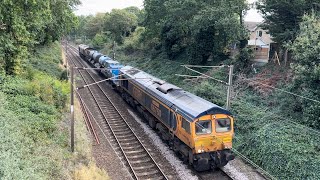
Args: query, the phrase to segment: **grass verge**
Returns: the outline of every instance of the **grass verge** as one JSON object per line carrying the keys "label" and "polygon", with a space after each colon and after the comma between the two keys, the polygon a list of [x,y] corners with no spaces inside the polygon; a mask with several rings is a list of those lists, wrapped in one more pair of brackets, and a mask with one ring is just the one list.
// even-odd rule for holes
{"label": "grass verge", "polygon": [[94,162],[91,156],[91,142],[81,121],[76,124],[77,136],[76,153],[72,154],[69,148],[69,134],[68,111],[66,107],[70,91],[69,87],[69,83],[62,78],[65,70],[59,65],[62,61],[61,53],[61,48],[59,43],[53,43],[50,46],[39,48],[33,57],[26,61],[24,72],[18,76],[9,76],[1,75],[0,82],[0,176],[0,180],[15,179],[75,179],[77,171],[86,172],[82,169],[87,166],[89,174],[96,174],[107,175],[95,167]]}

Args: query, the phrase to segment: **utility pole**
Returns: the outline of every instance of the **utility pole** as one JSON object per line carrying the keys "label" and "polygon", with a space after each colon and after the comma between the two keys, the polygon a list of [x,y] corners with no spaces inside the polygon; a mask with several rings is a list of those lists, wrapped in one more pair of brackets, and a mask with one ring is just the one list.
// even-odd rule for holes
{"label": "utility pole", "polygon": [[115,54],[116,56],[115,52],[115,48],[116,42],[114,40],[113,45],[113,60],[115,60]]}
{"label": "utility pole", "polygon": [[228,84],[227,97],[226,109],[229,110],[230,108],[231,93],[232,87],[233,73],[234,67],[235,66],[231,65],[229,67],[229,80]]}
{"label": "utility pole", "polygon": [[68,41],[66,38],[66,45],[65,56],[66,64],[67,68],[66,66],[67,70],[67,78],[69,78],[69,68],[67,56],[68,46]]}
{"label": "utility pole", "polygon": [[71,116],[71,152],[74,152],[74,85],[73,87],[74,83],[74,67],[72,66],[70,66],[71,74],[71,100],[70,104]]}

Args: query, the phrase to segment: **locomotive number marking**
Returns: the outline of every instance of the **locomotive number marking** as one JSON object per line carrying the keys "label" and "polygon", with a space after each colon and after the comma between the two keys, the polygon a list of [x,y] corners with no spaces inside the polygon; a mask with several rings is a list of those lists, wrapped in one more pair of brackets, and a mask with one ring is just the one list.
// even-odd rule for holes
{"label": "locomotive number marking", "polygon": [[137,99],[141,100],[142,98],[142,91],[135,87],[133,89],[133,96]]}
{"label": "locomotive number marking", "polygon": [[159,103],[155,102],[157,101],[152,100],[151,107],[151,111],[155,113],[158,117],[161,117],[161,110],[159,108]]}

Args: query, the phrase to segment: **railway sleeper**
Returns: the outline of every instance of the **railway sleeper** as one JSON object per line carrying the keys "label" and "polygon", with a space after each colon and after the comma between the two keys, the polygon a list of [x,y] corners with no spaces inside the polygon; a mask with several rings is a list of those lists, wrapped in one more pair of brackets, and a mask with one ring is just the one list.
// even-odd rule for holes
{"label": "railway sleeper", "polygon": [[142,147],[140,146],[135,146],[123,147],[122,145],[122,149],[127,150],[138,149]]}
{"label": "railway sleeper", "polygon": [[130,163],[134,164],[138,164],[150,162],[150,161],[149,157],[148,159],[141,159],[133,161],[130,161]]}
{"label": "railway sleeper", "polygon": [[[133,136],[129,134],[125,134],[127,135],[116,135],[116,139],[117,138],[122,141],[123,139],[127,139]],[[131,140],[135,140],[137,138],[131,138]]]}
{"label": "railway sleeper", "polygon": [[142,149],[138,149],[140,150],[128,151],[124,153],[128,154],[132,154],[146,152]]}
{"label": "railway sleeper", "polygon": [[133,134],[129,131],[113,131],[116,136],[130,136]]}
{"label": "railway sleeper", "polygon": [[148,164],[148,165],[136,167],[133,167],[134,170],[143,170],[153,168],[156,166],[153,164]]}
{"label": "railway sleeper", "polygon": [[145,154],[139,154],[141,155],[136,155],[128,157],[128,158],[133,159],[135,159],[140,158],[138,159],[142,158],[146,158],[149,156]]}
{"label": "railway sleeper", "polygon": [[132,142],[133,140],[137,140],[136,139],[135,137],[131,137],[127,138],[120,138],[122,139],[118,138],[121,142],[122,140],[122,144],[125,140],[126,143],[127,141]]}
{"label": "railway sleeper", "polygon": [[126,127],[125,128],[117,129],[113,130],[113,132],[116,132],[114,133],[119,132],[129,131],[130,129]]}
{"label": "railway sleeper", "polygon": [[130,141],[132,142],[121,143],[124,145],[132,145],[130,146],[134,145],[138,145],[136,144],[140,145],[141,144],[137,141]]}
{"label": "railway sleeper", "polygon": [[152,170],[152,171],[137,173],[135,174],[140,177],[143,176],[149,176],[154,175],[159,173],[159,170]]}

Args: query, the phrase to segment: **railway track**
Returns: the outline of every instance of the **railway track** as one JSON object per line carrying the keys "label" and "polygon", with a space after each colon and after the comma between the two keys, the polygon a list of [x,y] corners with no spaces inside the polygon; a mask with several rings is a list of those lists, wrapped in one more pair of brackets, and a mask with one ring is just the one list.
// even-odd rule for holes
{"label": "railway track", "polygon": [[[119,150],[120,150],[126,165],[127,165],[129,171],[134,179],[168,179],[157,163],[155,161],[134,132],[128,124],[126,120],[104,91],[101,86],[98,84],[87,87],[96,104],[98,108],[99,112],[103,118],[98,120],[104,121],[99,123],[101,123],[106,125],[110,133],[114,138]],[[75,51],[69,47],[67,58],[74,66],[84,68],[82,67],[86,67],[81,61],[78,56],[75,55],[76,51]],[[77,70],[85,83],[88,84],[96,81],[94,77],[86,70]]]}
{"label": "railway track", "polygon": [[[116,107],[120,107],[124,106],[118,101],[114,99],[112,100],[113,96],[109,97],[106,93],[110,94],[115,92],[109,87],[103,87],[106,85],[102,85],[96,84],[98,85],[93,85],[98,87],[98,93],[96,88],[92,89],[91,87],[88,89],[94,100],[99,108],[100,113],[104,116],[111,115],[116,114],[120,115],[123,120],[127,125],[121,125],[113,118],[111,118],[111,125],[116,125],[118,128],[125,127],[127,131],[129,128],[133,132],[132,130],[119,111]],[[194,170],[192,170],[195,175],[200,179],[215,179],[228,180],[233,179],[229,174],[220,169],[215,170],[217,171],[211,172],[213,171],[201,172],[197,172]],[[75,66],[80,67],[88,67],[78,55],[77,48],[71,46],[70,49],[72,53],[70,58]],[[90,76],[89,81],[88,79],[84,80],[86,85],[91,81],[95,82],[102,80],[106,78],[100,78],[102,77],[95,72],[98,72],[94,70],[95,73],[90,74],[88,70],[84,71]],[[148,167],[149,166],[147,162],[142,162],[144,161],[141,152],[135,152],[138,153],[137,159],[141,160],[136,163],[141,165],[141,167],[135,168],[139,170],[142,170],[144,166]],[[150,169],[147,169],[146,173],[139,171],[139,175],[143,175],[141,179],[153,179],[152,177],[150,178],[148,176]],[[105,105],[100,106],[99,104],[104,104],[103,100],[104,99],[113,105],[109,106],[103,106]],[[135,148],[130,146],[129,149],[141,149],[142,144],[140,141],[140,145]],[[117,112],[112,111],[111,114],[107,113],[110,107],[115,109]],[[168,177],[159,176],[155,179],[168,179]],[[132,174],[133,173],[132,168],[127,160],[127,164]],[[121,149],[117,140],[116,139],[119,149]],[[131,144],[125,144],[124,148],[125,147]],[[108,117],[105,118],[109,122]],[[115,133],[111,132],[112,136]],[[136,135],[135,138],[139,141]],[[148,152],[146,148],[143,149]],[[84,78],[82,73],[81,77]],[[97,94],[101,94],[98,97]],[[194,169],[191,166],[190,169]],[[162,170],[159,168],[160,172]],[[110,126],[108,123],[107,121],[108,126]],[[120,130],[117,132],[121,132]],[[142,157],[138,157],[141,155]],[[70,57],[70,52],[69,55]],[[128,158],[123,158],[126,159]]]}

